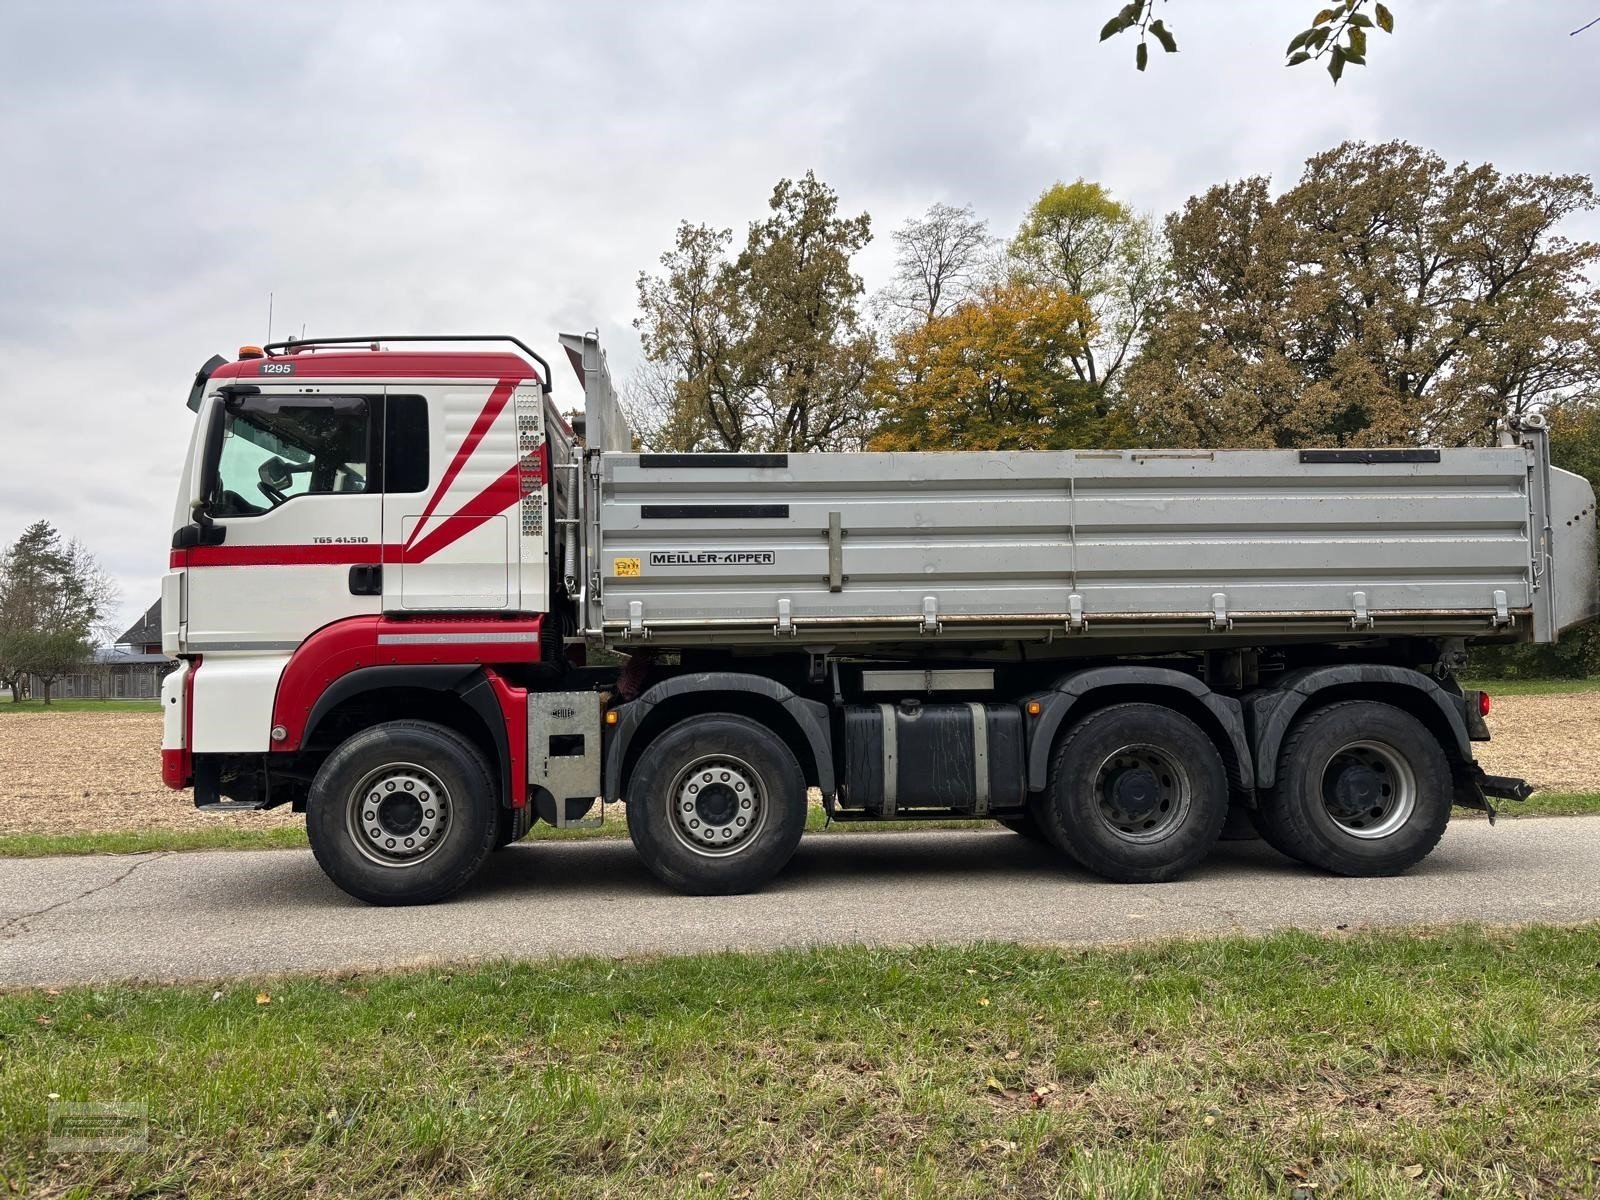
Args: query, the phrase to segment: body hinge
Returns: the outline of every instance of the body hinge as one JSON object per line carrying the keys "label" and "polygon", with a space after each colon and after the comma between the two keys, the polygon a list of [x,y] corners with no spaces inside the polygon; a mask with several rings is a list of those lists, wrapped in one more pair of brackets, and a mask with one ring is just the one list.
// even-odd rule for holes
{"label": "body hinge", "polygon": [[1514,622],[1509,610],[1507,592],[1496,588],[1491,595],[1495,611],[1490,623],[1495,629],[1509,626]]}
{"label": "body hinge", "polygon": [[788,598],[780,598],[777,605],[777,622],[773,630],[775,636],[787,635],[796,636],[796,630],[793,622],[792,609],[792,601]]}
{"label": "body hinge", "polygon": [[1351,629],[1360,630],[1371,629],[1373,622],[1367,603],[1367,595],[1365,591],[1356,591],[1351,594],[1353,613],[1351,621]]}
{"label": "body hinge", "polygon": [[1227,611],[1227,601],[1225,593],[1218,592],[1211,595],[1212,615],[1209,622],[1209,627],[1214,631],[1230,631],[1234,624]]}
{"label": "body hinge", "polygon": [[924,596],[923,601],[923,610],[921,624],[921,631],[925,634],[938,634],[942,628],[942,624],[938,618],[938,602],[935,596]]}
{"label": "body hinge", "polygon": [[1084,610],[1083,598],[1080,594],[1075,593],[1068,595],[1068,616],[1067,629],[1072,632],[1081,632],[1087,630],[1087,620]]}
{"label": "body hinge", "polygon": [[628,629],[630,634],[648,636],[648,631],[644,628],[643,609],[642,602],[637,600],[628,601]]}

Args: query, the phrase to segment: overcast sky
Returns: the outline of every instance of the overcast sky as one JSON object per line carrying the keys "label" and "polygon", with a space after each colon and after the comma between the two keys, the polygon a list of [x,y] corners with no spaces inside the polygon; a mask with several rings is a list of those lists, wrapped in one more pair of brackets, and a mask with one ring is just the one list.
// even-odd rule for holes
{"label": "overcast sky", "polygon": [[[1210,184],[1258,172],[1291,182],[1306,156],[1348,138],[1413,140],[1452,160],[1491,161],[1511,171],[1600,173],[1600,29],[1567,35],[1600,12],[1600,0],[1394,0],[1396,35],[1372,35],[1369,69],[1350,68],[1336,91],[1320,69],[1282,67],[1283,45],[1313,14],[1317,0],[1169,0],[1163,11],[1182,48],[1136,74],[1130,37],[1095,42],[1119,0],[614,3],[187,3],[0,0],[0,541],[41,515],[84,540],[119,581],[129,620],[157,595],[189,414],[182,405],[193,372],[209,355],[266,338],[267,293],[275,293],[275,334],[513,331],[553,358],[556,331],[599,327],[620,378],[637,359],[633,281],[667,247],[680,218],[744,229],[779,177],[815,169],[851,212],[870,211],[879,240],[857,260],[870,288],[883,279],[889,229],[935,200],[972,205],[1004,234],[1051,181],[1088,177],[1139,209],[1163,213]],[[1594,213],[1571,233],[1600,238]],[[558,398],[571,403],[575,388],[558,374]]]}

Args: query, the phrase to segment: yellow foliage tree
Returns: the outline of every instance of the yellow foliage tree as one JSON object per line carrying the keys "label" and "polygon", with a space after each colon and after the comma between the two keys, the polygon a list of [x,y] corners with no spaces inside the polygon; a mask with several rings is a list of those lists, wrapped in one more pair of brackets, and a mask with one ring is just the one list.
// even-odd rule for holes
{"label": "yellow foliage tree", "polygon": [[1084,299],[1050,285],[1013,283],[989,287],[951,312],[897,334],[869,380],[869,398],[879,414],[879,424],[868,448],[886,451],[1000,449],[1051,449],[1125,444],[1129,433],[1120,416],[1110,409],[1101,389],[1085,383],[1073,368],[1073,358],[1084,353],[1083,331],[1093,325]]}

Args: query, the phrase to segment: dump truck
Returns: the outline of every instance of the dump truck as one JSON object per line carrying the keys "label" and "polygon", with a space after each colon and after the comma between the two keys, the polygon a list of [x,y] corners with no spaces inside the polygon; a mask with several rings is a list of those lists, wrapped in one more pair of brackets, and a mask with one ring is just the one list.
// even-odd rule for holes
{"label": "dump truck", "polygon": [[901,453],[675,453],[642,449],[624,417],[597,335],[559,335],[584,397],[570,424],[554,402],[549,361],[513,336],[301,338],[211,359],[190,388],[195,428],[181,475],[162,597],[163,649],[179,662],[164,686],[163,779],[212,812],[289,806],[304,815],[315,857],[339,888],[374,905],[447,898],[538,820],[563,828],[596,823],[618,801],[643,864],[670,888],[701,895],[756,890],[791,859],[816,800],[834,822],[988,819],[1053,848],[1062,862],[1119,882],[1174,880],[1206,858],[1232,814],[1289,857],[1341,875],[1390,875],[1417,865],[1439,841],[1453,810],[1526,795],[1523,781],[1487,775],[1474,760],[1491,702],[1457,682],[1472,643],[1551,642],[1597,613],[1595,494],[1583,478],[1552,467],[1543,418],[1508,419],[1497,447]]}

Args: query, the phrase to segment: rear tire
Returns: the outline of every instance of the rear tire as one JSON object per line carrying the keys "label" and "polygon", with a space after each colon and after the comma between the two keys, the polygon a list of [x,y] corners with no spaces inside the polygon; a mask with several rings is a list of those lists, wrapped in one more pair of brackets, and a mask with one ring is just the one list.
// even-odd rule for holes
{"label": "rear tire", "polygon": [[1055,752],[1048,794],[1035,810],[1050,840],[1089,870],[1118,882],[1162,882],[1175,878],[1199,863],[1216,843],[1228,811],[1229,791],[1225,768],[1217,749],[1202,729],[1182,714],[1156,704],[1128,703],[1109,706],[1089,715],[1062,738]]}
{"label": "rear tire", "polygon": [[351,896],[374,905],[410,905],[437,902],[455,893],[473,877],[493,847],[500,828],[495,776],[479,748],[456,731],[428,722],[401,720],[374,726],[350,737],[328,756],[311,784],[307,805],[307,831],[313,853],[328,877]]}
{"label": "rear tire", "polygon": [[689,718],[666,730],[645,748],[633,770],[625,795],[628,831],[645,865],[661,881],[686,895],[744,894],[759,888],[787,864],[798,845],[806,823],[806,782],[794,755],[782,738],[758,723],[742,716],[713,714]]}
{"label": "rear tire", "polygon": [[1257,819],[1272,845],[1308,864],[1349,877],[1399,874],[1424,859],[1439,842],[1449,818],[1453,794],[1450,766],[1439,740],[1414,716],[1390,705],[1371,701],[1343,701],[1311,713],[1294,725],[1280,752],[1275,786],[1263,800]]}

